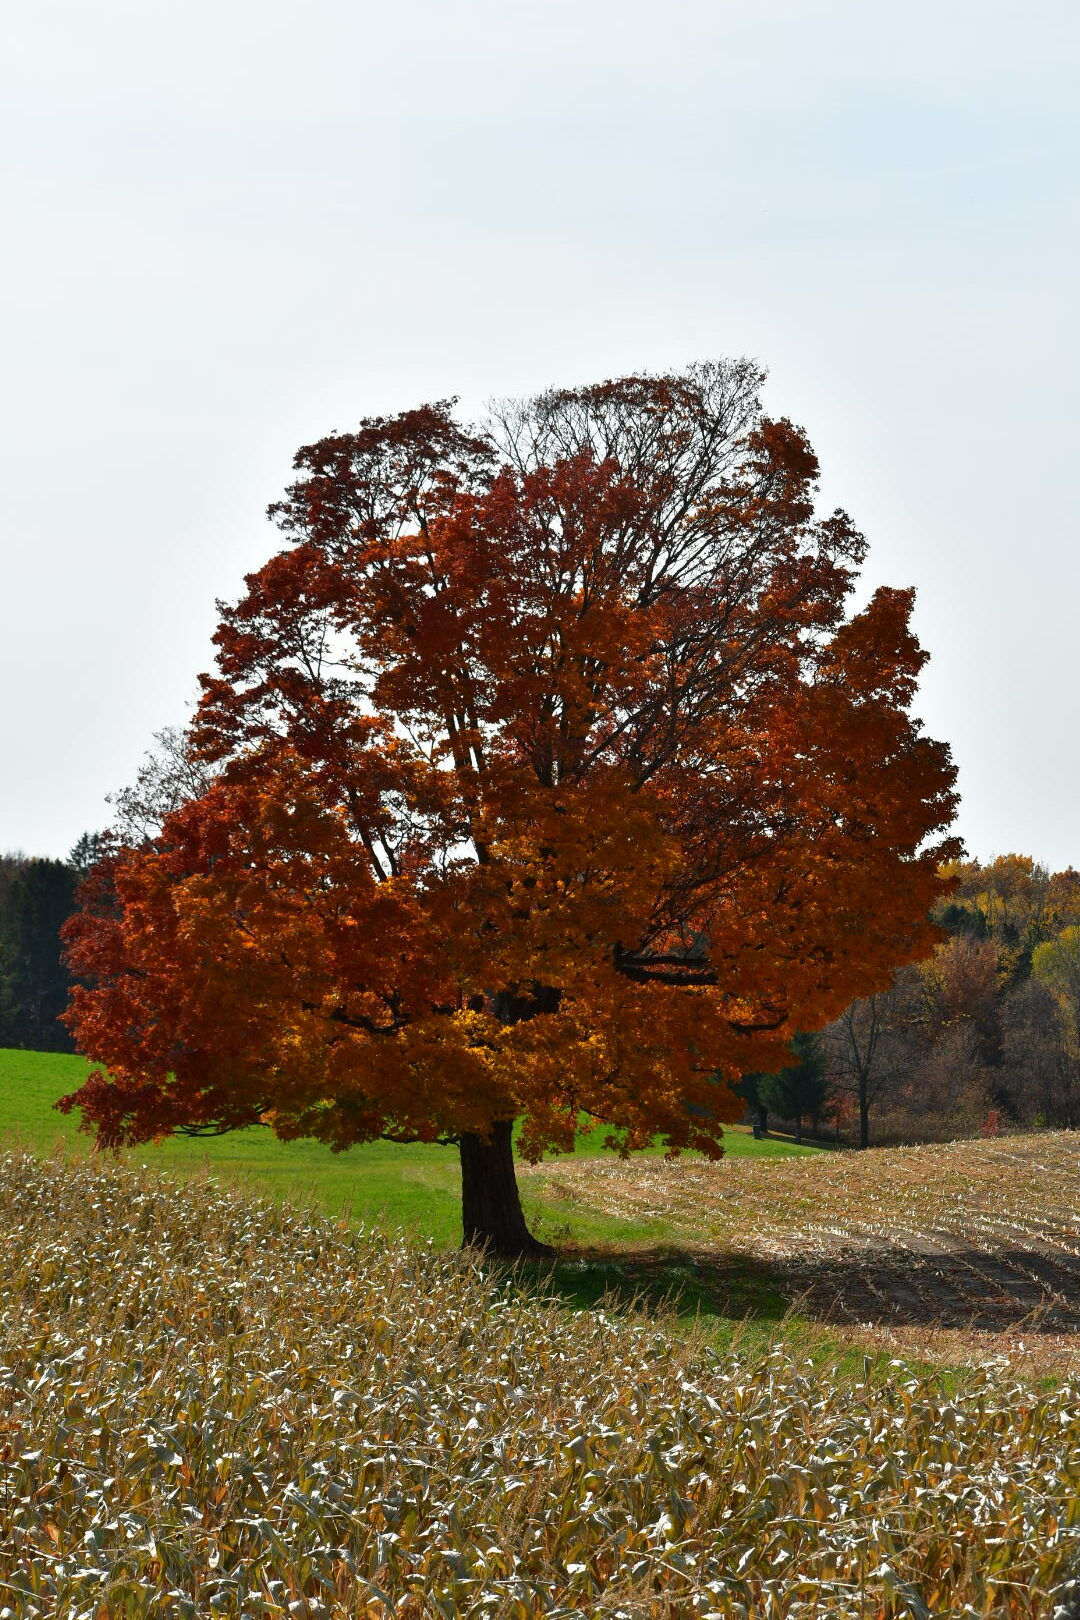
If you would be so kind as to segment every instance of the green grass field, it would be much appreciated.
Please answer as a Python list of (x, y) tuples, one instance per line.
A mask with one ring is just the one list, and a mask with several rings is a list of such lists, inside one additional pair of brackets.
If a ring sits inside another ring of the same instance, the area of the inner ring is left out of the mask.
[[(888, 1285), (893, 1277), (902, 1304), (916, 1284), (888, 1247), (866, 1251), (861, 1272), (843, 1250), (843, 1234), (877, 1212), (875, 1231), (887, 1234), (928, 1200), (934, 1226), (945, 1165), (956, 1161), (953, 1192), (965, 1248), (967, 1224), (980, 1231), (988, 1143), (940, 1151), (929, 1157), (917, 1149), (840, 1157), (778, 1138), (759, 1141), (738, 1126), (725, 1135), (731, 1166), (713, 1173), (691, 1154), (669, 1172), (652, 1155), (636, 1155), (623, 1164), (587, 1137), (575, 1155), (547, 1160), (535, 1171), (523, 1166), (520, 1181), (529, 1227), (559, 1252), (539, 1281), (576, 1309), (634, 1299), (687, 1325), (699, 1320), (718, 1349), (737, 1338), (759, 1349), (777, 1340), (844, 1375), (856, 1373), (866, 1351), (886, 1362), (901, 1348)], [(430, 1241), (444, 1251), (460, 1241), (460, 1176), (455, 1149), (372, 1142), (336, 1156), (314, 1142), (280, 1143), (269, 1130), (254, 1129), (215, 1139), (177, 1138), (125, 1152), (126, 1162), (201, 1183), (208, 1177), (357, 1226)], [(41, 1158), (59, 1149), (70, 1158), (86, 1157), (92, 1140), (52, 1107), (58, 1097), (78, 1087), (88, 1065), (74, 1056), (0, 1049), (0, 1146), (25, 1146)], [(811, 1251), (823, 1241), (820, 1231), (808, 1247), (803, 1228), (823, 1216), (839, 1247), (835, 1256), (818, 1259), (818, 1283), (834, 1275), (845, 1298), (866, 1298), (857, 1329), (848, 1334), (827, 1301), (809, 1296)], [(985, 1334), (925, 1350), (921, 1329), (912, 1328), (905, 1353), (958, 1367), (969, 1354), (1001, 1350), (1004, 1343), (984, 1347)], [(932, 1278), (939, 1293), (960, 1287), (949, 1309), (963, 1314), (971, 1257), (964, 1252), (948, 1275)], [(1068, 1202), (1054, 1177), (1031, 1194), (1038, 1208), (1060, 1209)], [(1054, 1163), (1053, 1145), (1011, 1143), (1015, 1153)], [(995, 1192), (987, 1212), (1000, 1217), (1004, 1206)], [(1056, 1151), (1069, 1164), (1072, 1155), (1067, 1142)], [(1055, 1343), (1046, 1365), (1065, 1352)], [(932, 1319), (932, 1299), (921, 1316)]]
[[(460, 1172), (455, 1148), (380, 1142), (361, 1145), (337, 1156), (315, 1141), (280, 1143), (269, 1130), (258, 1128), (218, 1138), (175, 1138), (126, 1152), (126, 1161), (194, 1176), (205, 1174), (357, 1223), (402, 1231), (449, 1246), (460, 1242)], [(569, 1303), (586, 1307), (611, 1291), (655, 1300), (677, 1298), (683, 1315), (700, 1313), (733, 1326), (749, 1316), (767, 1324), (782, 1316), (787, 1305), (762, 1271), (731, 1270), (721, 1297), (705, 1285), (681, 1252), (686, 1228), (659, 1216), (624, 1220), (544, 1193), (522, 1176), (523, 1201), (531, 1229), (567, 1253), (556, 1269), (555, 1282)], [(90, 1139), (78, 1130), (77, 1116), (61, 1116), (52, 1106), (58, 1097), (77, 1088), (89, 1068), (83, 1058), (0, 1048), (0, 1145), (22, 1145), (39, 1154), (89, 1151)], [(775, 1137), (756, 1141), (748, 1129), (734, 1126), (725, 1135), (726, 1152), (733, 1157), (806, 1155), (822, 1151)], [(579, 1144), (582, 1155), (603, 1153), (599, 1132)]]
[[(316, 1205), (325, 1214), (410, 1231), (446, 1244), (460, 1238), (460, 1176), (456, 1148), (373, 1142), (336, 1155), (315, 1141), (280, 1143), (268, 1129), (257, 1128), (217, 1138), (175, 1138), (129, 1152), (129, 1160), (194, 1175), (206, 1170), (300, 1204)], [(0, 1137), (20, 1142), (40, 1154), (62, 1144), (67, 1151), (86, 1151), (91, 1140), (78, 1130), (77, 1116), (63, 1116), (53, 1109), (56, 1098), (77, 1088), (90, 1067), (81, 1057), (0, 1048)], [(528, 1213), (536, 1226), (559, 1229), (559, 1234), (573, 1241), (589, 1243), (615, 1235), (610, 1216), (598, 1221), (534, 1199)], [(726, 1135), (726, 1151), (733, 1156), (806, 1154), (818, 1151), (778, 1138), (755, 1141), (748, 1129), (734, 1126)], [(625, 1243), (665, 1237), (663, 1224), (627, 1222), (619, 1235)], [(581, 1141), (579, 1153), (602, 1153), (599, 1132)]]

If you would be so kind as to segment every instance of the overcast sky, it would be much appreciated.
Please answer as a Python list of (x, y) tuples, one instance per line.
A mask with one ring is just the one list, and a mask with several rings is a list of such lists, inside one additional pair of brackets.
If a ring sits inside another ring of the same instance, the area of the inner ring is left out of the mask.
[(4, 598), (0, 847), (57, 856), (110, 815), (103, 796), (131, 780), (156, 728), (183, 721), (210, 652), (216, 597), (233, 598), (277, 543), (263, 510), (285, 485), (294, 448), (358, 419), (454, 393), (472, 414), (489, 398), (725, 354), (752, 354), (769, 369), (767, 406), (804, 424), (822, 460), (824, 501), (846, 506), (872, 541), (868, 580), (918, 587), (918, 631), (932, 655), (919, 706), (930, 733), (950, 740), (961, 771), (961, 831), (974, 855), (1021, 849), (1057, 867), (1080, 861), (1077, 701), (1080, 501), (1077, 290), (1080, 9), (1075, 0), (914, 0), (892, 7), (855, 0), (330, 0), (38, 1), (8, 14), (0, 79), (4, 376), (0, 502)]

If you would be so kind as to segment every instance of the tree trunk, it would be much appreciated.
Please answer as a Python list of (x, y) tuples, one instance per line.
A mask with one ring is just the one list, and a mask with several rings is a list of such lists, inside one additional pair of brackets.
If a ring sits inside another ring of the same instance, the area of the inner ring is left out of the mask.
[(798, 1144), (802, 1143), (803, 1128), (802, 1123), (802, 1117), (798, 1116), (796, 1120), (795, 1142)]
[(463, 1241), (465, 1246), (474, 1246), (503, 1257), (536, 1257), (555, 1254), (551, 1247), (536, 1240), (528, 1231), (521, 1205), (514, 1165), (512, 1139), (512, 1120), (494, 1122), (490, 1138), (474, 1133), (462, 1133), (459, 1142), (462, 1178)]
[(860, 1139), (859, 1143), (860, 1149), (867, 1149), (869, 1145), (869, 1108), (868, 1081), (866, 1076), (860, 1076), (859, 1087)]

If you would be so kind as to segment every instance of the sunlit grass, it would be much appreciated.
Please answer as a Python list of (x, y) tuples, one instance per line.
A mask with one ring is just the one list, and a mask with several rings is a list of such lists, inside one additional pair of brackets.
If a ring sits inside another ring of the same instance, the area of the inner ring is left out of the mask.
[[(258, 1128), (216, 1138), (175, 1138), (134, 1150), (128, 1157), (184, 1175), (206, 1169), (279, 1198), (312, 1205), (333, 1218), (345, 1214), (447, 1244), (460, 1241), (460, 1173), (456, 1148), (379, 1142), (360, 1145), (337, 1156), (315, 1141), (279, 1142), (268, 1129)], [(77, 1116), (63, 1117), (52, 1107), (58, 1097), (78, 1088), (90, 1067), (79, 1056), (0, 1049), (0, 1137), (19, 1141), (38, 1153), (59, 1144), (82, 1153), (89, 1147), (89, 1138), (78, 1131)], [(629, 1244), (664, 1236), (645, 1222), (564, 1209), (559, 1200), (526, 1192), (527, 1213), (537, 1225), (588, 1243), (612, 1238)], [(795, 1156), (816, 1151), (776, 1138), (755, 1141), (750, 1131), (734, 1127), (726, 1137), (726, 1151), (733, 1156)], [(574, 1159), (601, 1154), (601, 1130), (581, 1140)]]
[[(460, 1172), (456, 1148), (379, 1142), (360, 1145), (338, 1156), (316, 1142), (279, 1142), (268, 1129), (256, 1129), (210, 1139), (175, 1138), (125, 1152), (123, 1161), (187, 1177), (212, 1176), (328, 1216), (399, 1232), (448, 1248), (461, 1241)], [(701, 1318), (718, 1344), (741, 1334), (762, 1345), (773, 1337), (788, 1305), (764, 1266), (731, 1266), (705, 1281), (679, 1248), (679, 1225), (651, 1216), (571, 1205), (557, 1191), (535, 1183), (527, 1173), (522, 1175), (523, 1200), (530, 1227), (562, 1251), (551, 1281), (562, 1300), (572, 1308), (591, 1308), (600, 1300), (638, 1300), (653, 1309), (671, 1308), (687, 1327)], [(77, 1088), (89, 1068), (84, 1059), (68, 1055), (0, 1049), (0, 1138), (45, 1154), (60, 1146), (67, 1154), (86, 1155), (92, 1140), (77, 1129), (77, 1118), (55, 1112), (56, 1098)], [(776, 1137), (755, 1141), (750, 1131), (735, 1127), (726, 1134), (726, 1148), (733, 1158), (783, 1159), (814, 1156), (815, 1151)], [(614, 1157), (601, 1149), (602, 1130), (582, 1139), (575, 1155), (547, 1161), (553, 1167)], [(788, 1320), (783, 1331), (794, 1342), (806, 1325)], [(829, 1354), (834, 1342), (818, 1334), (813, 1348)]]

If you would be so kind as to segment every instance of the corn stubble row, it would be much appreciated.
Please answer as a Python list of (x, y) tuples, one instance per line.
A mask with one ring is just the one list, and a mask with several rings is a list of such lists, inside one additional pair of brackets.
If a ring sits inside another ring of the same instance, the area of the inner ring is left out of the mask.
[(573, 1313), (486, 1273), (476, 1260), (334, 1226), (205, 1184), (180, 1186), (124, 1168), (11, 1155), (0, 1160), (4, 1317), (0, 1372), (0, 1614), (19, 1617), (266, 1616), (1018, 1616), (1064, 1614), (1080, 1551), (1080, 1385), (1035, 1395), (987, 1367), (952, 1394), (903, 1370), (835, 1382), (782, 1349), (749, 1358), (677, 1339), (647, 1320)]

